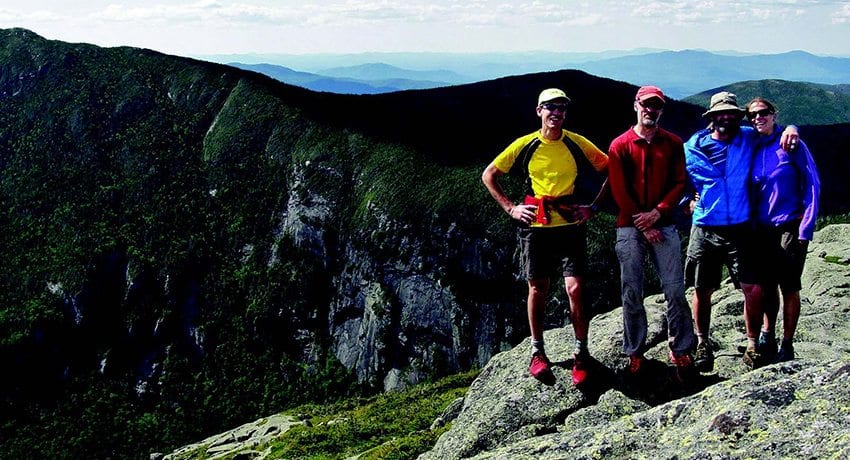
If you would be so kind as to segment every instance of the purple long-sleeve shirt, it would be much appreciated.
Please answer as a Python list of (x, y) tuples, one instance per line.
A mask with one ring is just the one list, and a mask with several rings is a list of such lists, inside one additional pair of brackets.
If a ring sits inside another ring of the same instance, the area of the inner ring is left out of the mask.
[(796, 149), (789, 154), (778, 145), (783, 128), (777, 125), (772, 135), (761, 137), (753, 157), (751, 181), (754, 191), (752, 204), (755, 215), (761, 225), (778, 226), (801, 218), (798, 238), (802, 240), (812, 240), (818, 209), (818, 199), (820, 191), (820, 182), (813, 158), (805, 143), (800, 140)]

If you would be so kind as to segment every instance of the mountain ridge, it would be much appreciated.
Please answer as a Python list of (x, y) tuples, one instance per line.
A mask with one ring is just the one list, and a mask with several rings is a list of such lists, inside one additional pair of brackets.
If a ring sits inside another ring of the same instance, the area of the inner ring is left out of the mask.
[[(760, 79), (777, 79), (829, 84), (840, 84), (850, 82), (850, 58), (819, 57), (803, 51), (795, 51), (771, 55), (735, 56), (719, 56), (706, 52), (687, 50), (676, 52), (665, 52), (644, 56), (628, 56), (589, 63), (581, 67), (588, 72), (626, 81), (650, 83), (656, 81), (673, 97), (679, 98), (735, 82)], [(668, 79), (660, 79), (656, 69), (664, 69)]]
[(373, 62), (349, 66), (324, 68), (319, 72), (323, 75), (345, 78), (354, 78), (364, 80), (378, 80), (390, 78), (397, 79), (429, 81), (436, 83), (441, 83), (443, 87), (450, 84), (465, 83), (470, 83), (468, 77), (460, 75), (455, 72), (438, 69), (432, 70), (415, 70), (407, 69), (379, 62)]
[[(319, 74), (294, 70), (287, 67), (264, 63), (260, 64), (244, 64), (236, 62), (230, 62), (231, 66), (264, 74), (282, 82), (321, 92), (331, 92), (341, 94), (377, 94), (412, 89), (421, 89), (432, 88), (451, 85), (449, 82), (406, 78), (402, 75), (414, 76), (416, 71), (408, 71), (401, 69), (397, 72), (387, 72), (393, 74), (379, 77), (372, 74), (368, 76), (373, 78), (359, 78), (342, 76), (336, 77), (330, 74)], [(431, 75), (434, 73), (422, 71), (422, 75)], [(385, 71), (387, 66), (383, 65), (379, 67)], [(365, 70), (368, 74), (371, 70)]]
[[(345, 68), (374, 62), (421, 71), (439, 69), (455, 73), (459, 78), (447, 79), (454, 83), (469, 83), (515, 75), (572, 69), (637, 85), (654, 84), (663, 88), (668, 95), (678, 99), (733, 82), (762, 79), (776, 79), (827, 84), (850, 84), (850, 57), (819, 56), (800, 50), (771, 54), (724, 53), (690, 49), (676, 51), (664, 50), (638, 50), (604, 53), (515, 53), (467, 55), (428, 53), (343, 55), (291, 56), (269, 57), (268, 62), (295, 68), (301, 68), (320, 74), (327, 67)], [(357, 78), (355, 74), (336, 73), (336, 77), (346, 76)], [(659, 74), (656, 69), (669, 69)], [(239, 61), (231, 58), (228, 62)], [(214, 55), (208, 59), (216, 60)]]

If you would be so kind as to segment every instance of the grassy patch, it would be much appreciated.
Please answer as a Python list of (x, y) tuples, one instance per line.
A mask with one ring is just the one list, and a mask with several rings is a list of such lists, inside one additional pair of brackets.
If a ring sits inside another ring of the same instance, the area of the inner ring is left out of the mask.
[(824, 260), (827, 262), (832, 263), (843, 265), (850, 265), (850, 261), (849, 263), (846, 259), (836, 256), (832, 256), (828, 255), (829, 256), (825, 256)]
[(429, 426), (453, 400), (464, 395), (468, 387), (478, 374), (477, 370), (444, 378), (438, 382), (421, 384), (403, 391), (385, 393), (371, 398), (346, 400), (335, 404), (302, 406), (286, 412), (309, 416), (312, 426), (299, 426), (288, 431), (270, 444), (273, 458), (333, 459), (344, 458), (363, 453), (362, 459), (394, 459), (413, 458), (430, 449), (447, 427), (431, 431)]

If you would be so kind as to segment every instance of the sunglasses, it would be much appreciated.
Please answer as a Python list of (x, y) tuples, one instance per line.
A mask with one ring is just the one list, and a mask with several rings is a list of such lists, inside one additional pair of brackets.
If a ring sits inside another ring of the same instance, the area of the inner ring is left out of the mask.
[(644, 108), (654, 110), (663, 110), (665, 104), (659, 100), (650, 99), (646, 101), (638, 101), (639, 105)]
[(764, 117), (766, 117), (774, 113), (772, 110), (768, 109), (763, 109), (761, 110), (747, 113), (747, 117), (752, 120), (759, 116)]
[(567, 108), (567, 104), (559, 103), (543, 103), (545, 104), (541, 104), (541, 107), (551, 112), (558, 110), (562, 112), (565, 112)]

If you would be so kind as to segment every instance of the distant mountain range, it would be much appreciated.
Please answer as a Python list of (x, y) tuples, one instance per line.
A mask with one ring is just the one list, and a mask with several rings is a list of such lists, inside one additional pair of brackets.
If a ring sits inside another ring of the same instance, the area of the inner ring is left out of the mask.
[(375, 94), (392, 92), (411, 89), (423, 89), (449, 86), (461, 80), (460, 76), (452, 77), (457, 81), (451, 82), (447, 79), (431, 81), (427, 78), (433, 77), (437, 78), (450, 76), (452, 72), (428, 71), (413, 71), (402, 69), (384, 64), (366, 64), (350, 67), (333, 68), (329, 69), (322, 74), (298, 71), (282, 66), (270, 64), (246, 64), (234, 62), (228, 64), (235, 67), (264, 74), (283, 82), (313, 90), (345, 94)]
[(642, 48), (627, 51), (619, 50), (612, 50), (601, 52), (553, 52), (469, 53), (399, 52), (392, 53), (374, 52), (351, 54), (251, 54), (205, 55), (192, 56), (200, 59), (220, 63), (239, 62), (247, 64), (269, 63), (323, 75), (327, 69), (342, 67), (352, 67), (366, 64), (383, 63), (397, 68), (423, 71), (442, 70), (455, 73), (464, 77), (465, 83), (492, 79), (504, 76), (526, 74), (567, 68), (573, 64), (632, 55), (655, 53), (663, 50)]
[[(850, 58), (816, 56), (802, 51), (766, 55), (722, 54), (699, 50), (672, 51), (636, 50), (631, 52), (615, 51), (600, 53), (512, 53), (494, 54), (380, 53), (349, 55), (316, 55), (312, 56), (270, 55), (260, 57), (253, 55), (208, 56), (203, 58), (260, 72), (282, 81), (311, 89), (349, 94), (376, 93), (429, 88), (487, 80), (506, 76), (569, 69), (582, 70), (591, 74), (637, 85), (654, 84), (662, 87), (669, 96), (679, 99), (736, 82), (771, 79), (832, 85), (850, 84)], [(297, 68), (309, 71), (312, 77), (286, 75), (279, 65), (292, 72)], [(256, 61), (261, 58), (267, 59), (261, 67)]]
[(624, 81), (637, 85), (654, 84), (661, 86), (672, 97), (681, 98), (713, 88), (741, 81), (771, 79), (828, 84), (850, 84), (850, 59), (817, 56), (801, 51), (767, 55), (734, 56), (720, 55), (703, 51), (686, 50), (675, 52), (671, 51), (642, 55), (627, 56), (584, 63), (579, 67), (588, 73)]
[(387, 78), (388, 75), (395, 79), (402, 79), (423, 81), (446, 84), (451, 84), (464, 83), (468, 82), (469, 78), (456, 72), (444, 70), (409, 70), (382, 63), (368, 63), (351, 66), (326, 68), (320, 72), (323, 75), (339, 78), (352, 78), (370, 81), (379, 81)]

